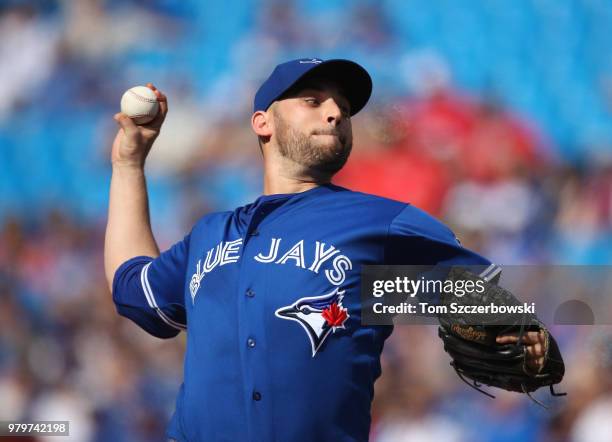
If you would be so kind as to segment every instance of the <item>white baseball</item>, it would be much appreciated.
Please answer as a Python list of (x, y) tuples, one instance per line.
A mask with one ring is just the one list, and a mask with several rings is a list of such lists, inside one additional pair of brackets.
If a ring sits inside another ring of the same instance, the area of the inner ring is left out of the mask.
[(159, 103), (155, 94), (152, 90), (144, 86), (136, 86), (127, 90), (123, 95), (121, 99), (121, 112), (124, 113), (134, 120), (134, 124), (141, 125), (146, 124), (153, 120), (159, 111)]

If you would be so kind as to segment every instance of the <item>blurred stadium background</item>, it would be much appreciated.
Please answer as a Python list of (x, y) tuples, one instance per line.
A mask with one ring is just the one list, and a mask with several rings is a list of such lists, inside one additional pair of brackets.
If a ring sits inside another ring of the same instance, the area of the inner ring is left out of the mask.
[[(486, 0), (280, 1), (228, 0), (221, 2), (154, 0), (1, 0), (0, 15), (0, 420), (39, 419), (71, 420), (73, 441), (161, 441), (181, 377), (184, 336), (170, 341), (156, 340), (116, 315), (103, 276), (102, 250), (110, 173), (109, 154), (116, 127), (112, 119), (124, 89), (150, 80), (170, 97), (170, 113), (147, 167), (154, 232), (163, 248), (180, 239), (201, 214), (243, 205), (261, 193), (259, 151), (248, 123), (254, 90), (277, 62), (296, 57), (349, 58), (359, 61), (372, 73), (375, 86), (370, 106), (353, 120), (356, 140), (353, 156), (336, 183), (414, 203), (453, 226), (463, 243), (502, 264), (608, 264), (612, 257), (612, 0)], [(401, 326), (386, 345), (373, 413), (373, 442), (435, 441), (612, 441), (612, 342), (609, 327), (554, 326), (569, 370), (561, 389), (570, 392), (547, 412), (519, 395), (501, 394), (493, 401), (468, 388), (456, 378), (432, 328)]]

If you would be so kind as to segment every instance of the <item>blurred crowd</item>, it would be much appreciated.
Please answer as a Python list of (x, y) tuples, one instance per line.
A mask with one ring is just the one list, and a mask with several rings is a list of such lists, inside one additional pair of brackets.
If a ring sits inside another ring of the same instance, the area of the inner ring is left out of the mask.
[[(124, 88), (151, 80), (170, 97), (170, 114), (147, 164), (153, 228), (162, 249), (180, 239), (200, 215), (245, 204), (262, 193), (260, 154), (248, 123), (254, 89), (277, 61), (304, 56), (355, 58), (372, 71), (375, 87), (371, 103), (354, 119), (355, 151), (335, 184), (413, 203), (448, 223), (464, 245), (501, 264), (607, 265), (612, 259), (612, 130), (610, 116), (612, 67), (604, 50), (612, 25), (612, 4), (603, 0), (519, 0), (511, 12), (500, 0), (464, 7), (464, 2), (418, 1), (228, 1), (204, 7), (199, 1), (135, 0), (1, 1), (0, 8), (0, 215), (0, 420), (70, 420), (73, 441), (161, 441), (181, 381), (185, 334), (167, 342), (152, 337), (116, 314), (104, 279), (102, 250), (110, 171), (109, 150), (116, 128), (111, 118)], [(547, 400), (544, 390), (537, 394), (552, 407), (546, 411), (519, 394), (498, 394), (494, 401), (469, 388), (456, 377), (432, 327), (397, 326), (383, 353), (383, 374), (376, 385), (372, 434), (373, 442), (436, 441), (612, 441), (612, 330), (605, 326), (552, 326), (567, 363), (566, 398)]]

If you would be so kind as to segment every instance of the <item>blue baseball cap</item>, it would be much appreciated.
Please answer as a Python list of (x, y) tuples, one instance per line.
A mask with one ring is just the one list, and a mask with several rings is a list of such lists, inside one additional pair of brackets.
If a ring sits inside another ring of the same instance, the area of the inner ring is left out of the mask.
[(343, 59), (336, 59), (324, 60), (317, 58), (303, 58), (290, 61), (277, 65), (272, 73), (260, 87), (255, 96), (253, 112), (267, 110), (272, 103), (278, 99), (301, 80), (309, 78), (325, 78), (336, 82), (343, 91), (346, 99), (349, 101), (351, 109), (350, 114), (352, 116), (359, 112), (366, 104), (370, 97), (372, 90), (372, 80), (367, 71), (357, 63)]

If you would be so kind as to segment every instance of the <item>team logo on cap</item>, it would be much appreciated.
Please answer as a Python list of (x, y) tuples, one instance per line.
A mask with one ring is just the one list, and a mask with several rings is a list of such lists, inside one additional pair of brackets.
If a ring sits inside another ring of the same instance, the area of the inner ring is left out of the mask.
[(310, 64), (308, 63), (314, 64), (318, 64), (322, 63), (322, 61), (321, 59), (313, 58), (312, 59), (304, 60), (300, 60), (299, 63), (302, 64)]
[(275, 315), (282, 319), (292, 320), (298, 322), (306, 332), (311, 344), (313, 358), (329, 334), (334, 333), (338, 328), (345, 329), (344, 324), (349, 317), (348, 310), (342, 306), (342, 300), (344, 296), (344, 291), (337, 288), (330, 293), (321, 296), (305, 297), (300, 299), (288, 306), (282, 307), (275, 311)]

